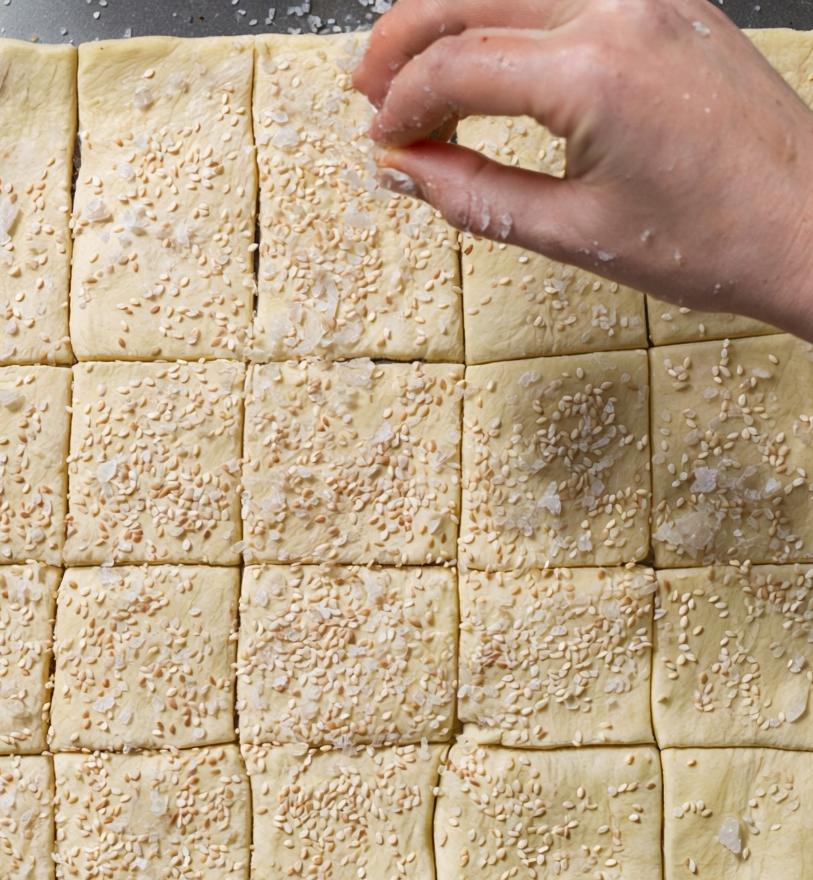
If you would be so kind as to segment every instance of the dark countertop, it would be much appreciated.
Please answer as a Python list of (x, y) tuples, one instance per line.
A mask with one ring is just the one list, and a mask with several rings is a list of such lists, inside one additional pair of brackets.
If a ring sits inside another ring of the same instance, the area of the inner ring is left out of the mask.
[[(47, 42), (75, 42), (156, 34), (197, 37), (225, 34), (273, 32), (287, 33), (293, 28), (318, 32), (369, 28), (383, 9), (391, 5), (391, 0), (0, 0), (0, 36)], [(718, 5), (741, 27), (790, 27), (803, 30), (813, 30), (813, 0), (708, 0)]]

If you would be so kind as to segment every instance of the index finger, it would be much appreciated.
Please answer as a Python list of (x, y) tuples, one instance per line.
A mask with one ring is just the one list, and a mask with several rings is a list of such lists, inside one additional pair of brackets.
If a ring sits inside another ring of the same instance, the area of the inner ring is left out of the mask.
[(381, 106), (394, 76), (410, 60), (421, 53), (440, 37), (457, 35), (470, 28), (523, 28), (552, 29), (574, 18), (583, 10), (588, 0), (504, 0), (497, 3), (483, 2), (483, 0), (399, 0), (390, 11), (377, 22), (371, 34), (369, 47), (363, 59), (353, 72), (353, 84), (377, 107)]

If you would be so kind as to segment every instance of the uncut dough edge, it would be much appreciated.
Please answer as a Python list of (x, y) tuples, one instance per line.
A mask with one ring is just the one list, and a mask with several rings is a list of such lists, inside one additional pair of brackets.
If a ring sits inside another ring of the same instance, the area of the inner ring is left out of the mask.
[[(0, 364), (70, 364), (73, 358), (69, 336), (68, 309), (72, 241), (69, 227), (77, 103), (76, 75), (78, 52), (72, 45), (36, 45), (0, 37), (0, 184), (0, 231), (4, 212), (18, 213), (7, 231), (16, 253), (25, 241), (29, 259), (14, 259), (13, 254), (0, 246), (0, 308), (6, 320), (1, 336)], [(41, 191), (35, 200), (20, 190), (29, 184)], [(8, 184), (15, 186), (16, 205), (9, 204)], [(19, 82), (17, 66), (24, 68), (24, 82)], [(21, 140), (26, 149), (18, 149)]]

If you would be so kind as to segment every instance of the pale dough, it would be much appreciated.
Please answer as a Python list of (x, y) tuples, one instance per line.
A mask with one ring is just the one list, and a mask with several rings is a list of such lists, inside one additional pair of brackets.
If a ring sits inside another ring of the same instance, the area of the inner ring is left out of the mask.
[(467, 395), (464, 403), (462, 516), (459, 561), (468, 568), (514, 570), (552, 565), (563, 566), (616, 565), (646, 558), (649, 548), (649, 386), (646, 352), (629, 351), (542, 358), (469, 367), (466, 373)]
[(810, 812), (813, 807), (813, 753), (754, 748), (748, 749), (701, 749), (665, 749), (661, 754), (664, 778), (664, 848), (665, 880), (689, 880), (694, 874), (700, 879), (735, 878), (739, 880), (811, 880), (813, 872), (806, 858), (810, 842)]
[(93, 363), (75, 365), (71, 451), (69, 462), (69, 511), (65, 561), (70, 565), (135, 562), (237, 564), (239, 557), (232, 547), (240, 539), (239, 486), (245, 367), (233, 362), (217, 361), (193, 364)]
[(660, 346), (679, 343), (683, 344), (707, 340), (744, 337), (779, 333), (777, 329), (756, 319), (740, 315), (716, 312), (703, 312), (682, 307), (647, 296), (647, 306), (649, 333), (653, 346)]
[(243, 509), (246, 561), (429, 564), (455, 559), (459, 511), (459, 457), (462, 367), (452, 365), (375, 363), (365, 358), (342, 363), (310, 361), (252, 367), (246, 406), (243, 482)]
[[(643, 294), (579, 269), (499, 241), (493, 242), (467, 233), (462, 236), (461, 253), (467, 364), (472, 364), (511, 359), (595, 351), (646, 347), (646, 324)], [(458, 142), (500, 162), (559, 176), (564, 173), (564, 142), (530, 118), (514, 119), (471, 117), (458, 124)], [(512, 221), (509, 215), (501, 219), (507, 236)]]
[(530, 751), (478, 746), (463, 739), (452, 748), (441, 777), (434, 823), (437, 880), (495, 880), (499, 878), (597, 878), (613, 880), (660, 877), (662, 812), (661, 777), (658, 753), (654, 747), (594, 748), (579, 750)]
[(37, 45), (0, 38), (0, 323), (0, 364), (50, 363), (70, 364), (72, 356), (68, 334), (68, 295), (71, 251), (70, 222), (74, 142), (76, 134), (76, 80), (77, 50), (69, 45)]
[(650, 350), (652, 389), (653, 542), (656, 568), (680, 567), (738, 561), (785, 563), (813, 559), (810, 507), (813, 491), (813, 412), (809, 395), (813, 384), (813, 346), (785, 334), (719, 342), (706, 342)]
[(652, 713), (658, 742), (661, 747), (705, 746), (770, 746), (789, 749), (813, 749), (813, 731), (810, 724), (813, 653), (809, 647), (813, 639), (813, 571), (805, 565), (679, 569), (657, 573), (660, 589), (655, 635)]
[(0, 561), (5, 563), (37, 560), (56, 565), (62, 563), (62, 550), (65, 538), (66, 500), (65, 460), (68, 452), (71, 372), (68, 368), (44, 366), (0, 366)]
[(54, 784), (52, 758), (43, 756), (9, 757), (0, 756), (0, 876), (5, 880), (51, 880), (54, 876), (54, 864), (51, 857), (54, 835)]
[(242, 357), (251, 327), (254, 289), (253, 258), (257, 185), (251, 111), (254, 41), (246, 36), (184, 40), (165, 37), (146, 37), (127, 40), (83, 43), (79, 50), (79, 115), (81, 135), (81, 164), (76, 187), (73, 222), (74, 242), (70, 319), (72, 343), (79, 360)]
[(78, 877), (145, 878), (152, 880), (249, 880), (251, 804), (249, 782), (236, 745), (209, 748), (157, 753), (146, 752), (121, 755), (108, 753), (58, 754), (54, 757), (56, 784), (56, 880), (73, 880)]
[(274, 748), (247, 745), (243, 750), (251, 781), (254, 810), (254, 841), (251, 880), (276, 880), (289, 876), (305, 876), (314, 880), (435, 880), (432, 846), (432, 820), (439, 766), (446, 747), (409, 745), (351, 752), (310, 750), (305, 746), (282, 746)]
[(389, 359), (463, 362), (462, 310), (457, 234), (428, 204), (375, 187), (371, 142), (366, 135), (372, 111), (365, 97), (353, 89), (350, 72), (366, 35), (344, 34), (330, 37), (310, 35), (287, 36), (269, 35), (258, 38), (254, 108), (261, 190), (259, 292), (255, 359), (268, 361), (315, 355), (333, 359), (364, 356)]
[(61, 570), (33, 563), (28, 565), (0, 566), (0, 753), (39, 753), (46, 748), (47, 705), (50, 701), (50, 694), (47, 690), (51, 672), (53, 625), (56, 592)]
[(620, 569), (535, 569), (524, 574), (470, 572), (460, 576), (461, 611), (459, 717), (465, 724), (465, 737), (476, 742), (533, 748), (569, 745), (653, 742), (650, 714), (650, 683), (654, 594), (657, 588), (653, 571), (642, 568)]
[(245, 569), (241, 594), (241, 630), (236, 672), (241, 741), (262, 744), (302, 741), (318, 747), (325, 743), (341, 746), (372, 742), (376, 745), (448, 740), (452, 731), (456, 687), (458, 621), (456, 579), (450, 569), (425, 567), (392, 569), (328, 566), (264, 566)]
[(50, 748), (55, 751), (78, 749), (124, 750), (212, 745), (234, 740), (234, 664), (239, 586), (239, 569), (199, 566), (132, 567), (67, 569), (58, 593), (55, 641), (55, 675), (51, 709)]

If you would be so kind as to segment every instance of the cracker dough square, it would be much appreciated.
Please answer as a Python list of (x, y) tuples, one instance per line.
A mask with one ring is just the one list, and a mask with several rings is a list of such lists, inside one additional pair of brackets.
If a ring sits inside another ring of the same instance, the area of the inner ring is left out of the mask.
[(334, 359), (363, 356), (404, 360), (463, 362), (463, 345), (458, 236), (433, 208), (416, 199), (395, 195), (375, 185), (371, 143), (366, 135), (371, 111), (366, 98), (354, 90), (349, 73), (367, 35), (265, 35), (258, 38), (254, 116), (260, 174), (260, 256), (256, 359), (278, 361), (312, 355)]
[(729, 341), (699, 343), (651, 350), (652, 396), (653, 541), (656, 568), (715, 564), (733, 560), (778, 563), (813, 560), (813, 531), (809, 514), (813, 487), (813, 401), (813, 347), (787, 334)]
[(51, 701), (48, 691), (51, 670), (53, 625), (56, 592), (61, 570), (36, 563), (26, 565), (0, 566), (0, 753), (41, 753), (46, 747), (47, 704)]
[(434, 824), (437, 880), (494, 880), (498, 877), (540, 878), (602, 878), (606, 880), (660, 877), (662, 812), (660, 764), (657, 749), (646, 747), (613, 748), (597, 747), (580, 750), (529, 751), (479, 746), (462, 739), (451, 750), (441, 779)]
[(51, 857), (54, 835), (54, 780), (52, 758), (44, 756), (0, 756), (0, 876), (7, 880), (51, 880), (54, 876), (54, 864)]
[[(464, 314), (467, 364), (550, 355), (646, 347), (647, 341), (643, 294), (579, 269), (502, 242), (492, 242), (467, 233), (461, 239)], [(458, 125), (458, 142), (500, 162), (559, 176), (564, 174), (564, 142), (528, 117), (515, 119), (471, 117)], [(505, 235), (510, 230), (511, 217), (505, 217)]]
[(164, 364), (100, 362), (75, 365), (71, 452), (69, 460), (69, 511), (65, 561), (70, 565), (134, 562), (236, 564), (240, 559), (233, 547), (241, 532), (238, 494), (243, 410), (244, 365), (225, 361)]
[(415, 567), (384, 569), (338, 566), (258, 566), (245, 569), (241, 595), (241, 627), (237, 666), (238, 700), (241, 742), (263, 744), (303, 741), (313, 746), (331, 744), (340, 747), (371, 742), (377, 746), (449, 739), (452, 730), (457, 676), (457, 587), (455, 575), (447, 568)]
[(804, 565), (767, 566), (680, 569), (658, 572), (660, 588), (655, 636), (652, 712), (658, 742), (661, 747), (704, 746), (770, 746), (789, 749), (813, 749), (809, 710), (813, 677), (811, 643), (813, 639), (813, 570)]
[(76, 187), (73, 222), (74, 242), (70, 321), (74, 350), (80, 360), (211, 358), (242, 357), (250, 330), (254, 295), (253, 255), (257, 188), (251, 109), (254, 45), (250, 37), (187, 39), (147, 37), (127, 40), (84, 43), (79, 50), (79, 108), (82, 160)]
[(699, 878), (736, 878), (740, 880), (761, 880), (766, 877), (799, 880), (810, 880), (813, 873), (804, 855), (809, 851), (811, 805), (813, 801), (813, 753), (762, 749), (702, 749), (666, 749), (661, 754), (664, 777), (664, 846), (665, 880), (684, 880), (694, 874)]
[(76, 82), (77, 50), (69, 45), (35, 45), (14, 40), (0, 39), (0, 320), (0, 364), (50, 363), (70, 364), (72, 355), (68, 333), (68, 295), (71, 251), (70, 222), (74, 143), (76, 134)]
[(431, 564), (455, 559), (458, 527), (462, 368), (455, 365), (375, 363), (365, 358), (342, 363), (308, 361), (252, 367), (246, 406), (243, 481), (243, 511), (246, 561), (418, 564)]
[(44, 366), (0, 366), (0, 561), (6, 563), (36, 560), (55, 565), (61, 564), (65, 537), (66, 491), (65, 461), (69, 442), (69, 408), (71, 391), (71, 371), (67, 368)]
[(213, 745), (234, 740), (234, 664), (239, 586), (239, 569), (200, 566), (145, 566), (112, 568), (77, 568), (66, 570), (58, 595), (55, 641), (55, 676), (51, 710), (50, 748), (55, 751), (75, 749), (123, 750)]
[(647, 296), (647, 308), (649, 333), (653, 346), (660, 346), (679, 343), (689, 343), (707, 340), (739, 338), (743, 337), (774, 334), (780, 332), (776, 328), (758, 320), (744, 316), (718, 312), (703, 312), (682, 307)]
[(464, 566), (476, 569), (520, 570), (553, 565), (581, 566), (622, 564), (646, 558), (649, 548), (650, 479), (648, 458), (649, 392), (646, 352), (634, 351), (533, 359), (468, 367), (466, 374), (467, 395), (464, 404), (463, 479), (460, 560)]
[(469, 572), (460, 576), (461, 611), (459, 717), (465, 724), (465, 736), (472, 741), (506, 746), (540, 748), (568, 745), (653, 742), (650, 714), (650, 685), (653, 605), (657, 585), (653, 571), (644, 568), (616, 569), (535, 569), (524, 574)]
[(250, 794), (248, 777), (236, 745), (170, 752), (145, 752), (126, 755), (98, 752), (91, 754), (65, 753), (54, 756), (56, 783), (56, 850), (57, 878), (104, 876), (113, 880), (135, 877), (168, 878), (200, 878), (204, 880), (248, 880), (250, 849)]
[(432, 820), (439, 766), (447, 747), (437, 745), (388, 747), (345, 754), (342, 750), (319, 751), (292, 745), (275, 747), (244, 746), (243, 751), (251, 781), (254, 809), (254, 844), (252, 862), (252, 880), (272, 880), (293, 875), (341, 880), (435, 880), (432, 846)]

